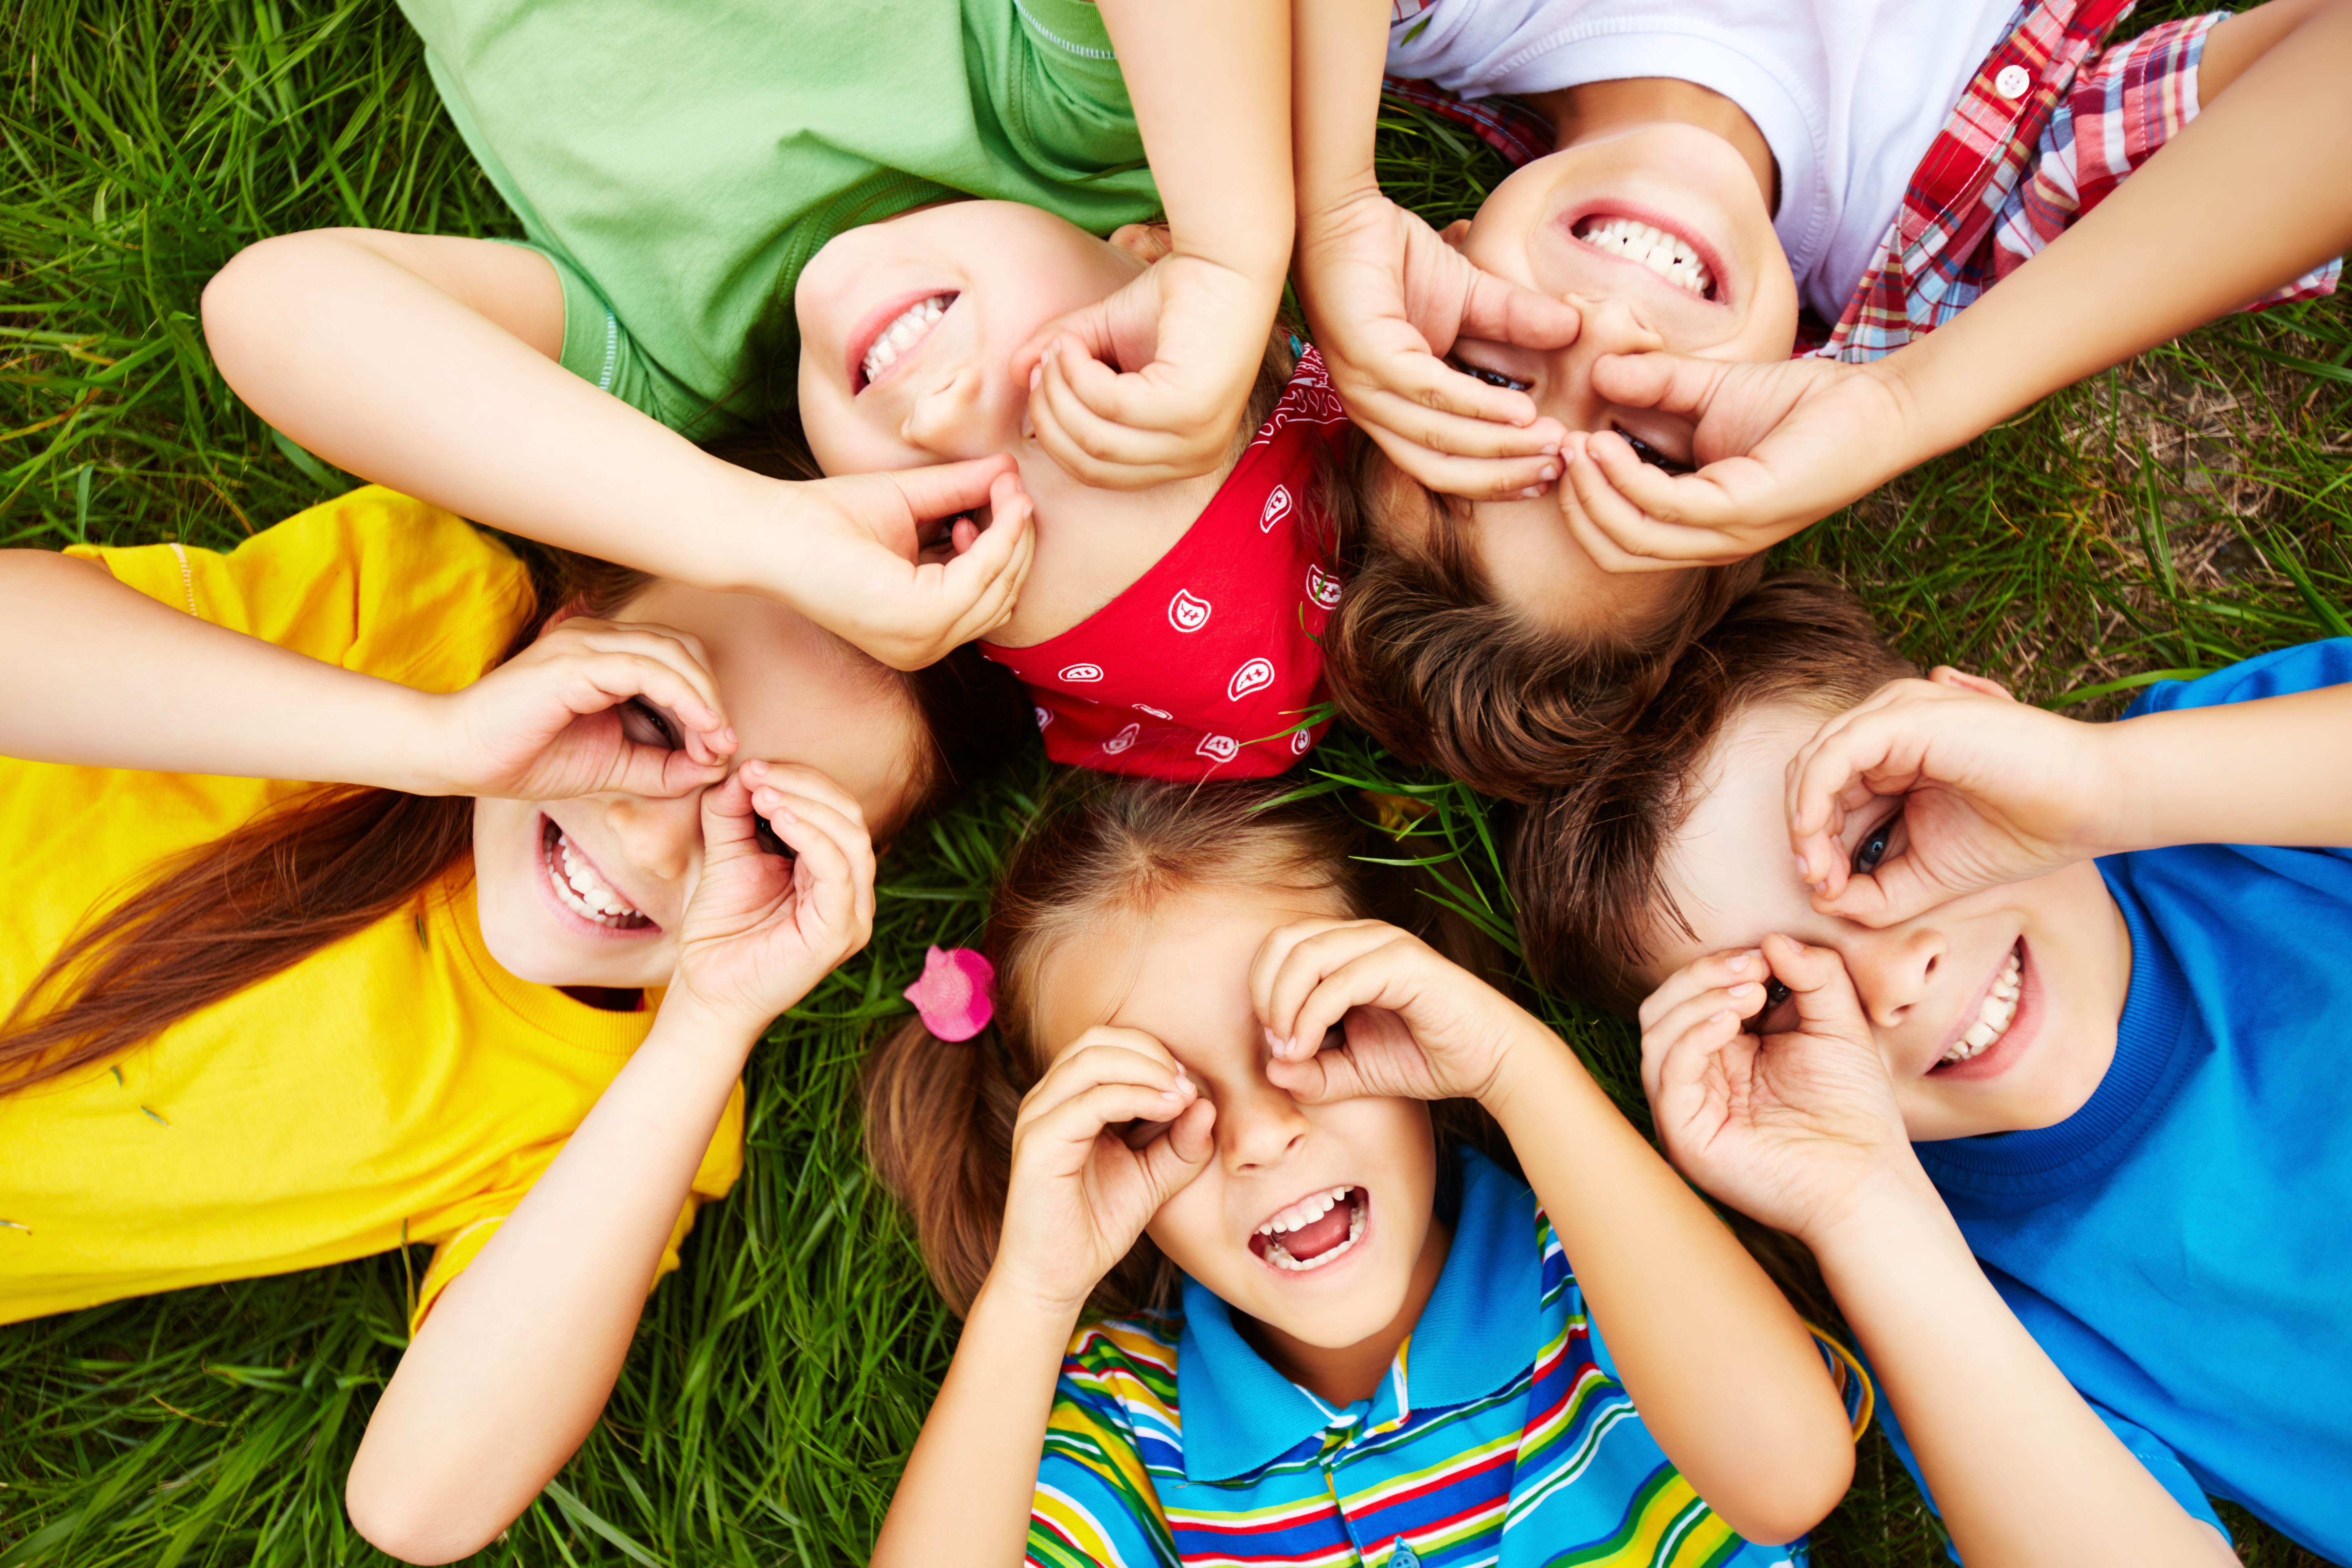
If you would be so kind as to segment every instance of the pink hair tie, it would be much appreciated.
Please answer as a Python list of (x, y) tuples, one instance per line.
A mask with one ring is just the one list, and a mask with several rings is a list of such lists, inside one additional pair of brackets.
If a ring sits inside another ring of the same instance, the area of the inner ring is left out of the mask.
[(994, 973), (989, 959), (976, 951), (961, 948), (943, 950), (935, 945), (928, 949), (923, 974), (902, 993), (915, 1006), (922, 1022), (933, 1036), (944, 1041), (958, 1042), (971, 1039), (988, 1025), (993, 1015), (992, 990)]

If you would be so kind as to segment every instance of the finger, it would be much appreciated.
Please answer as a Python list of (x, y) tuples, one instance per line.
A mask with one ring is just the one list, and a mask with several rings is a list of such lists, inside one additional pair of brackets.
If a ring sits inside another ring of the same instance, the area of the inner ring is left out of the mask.
[(1628, 556), (1688, 565), (1727, 564), (1752, 553), (1739, 539), (1695, 514), (1702, 509), (1682, 487), (1697, 486), (1696, 499), (1703, 503), (1711, 485), (1698, 475), (1671, 477), (1639, 459), (1623, 438), (1613, 432), (1592, 432), (1568, 455), (1570, 486), (1576, 501), (1594, 527)]
[(861, 831), (866, 827), (862, 805), (846, 789), (818, 768), (805, 764), (782, 763), (765, 759), (748, 759), (741, 766), (754, 785), (765, 784), (824, 804), (856, 823)]
[(1050, 357), (1029, 403), (1034, 434), (1040, 446), (1067, 472), (1097, 488), (1139, 489), (1205, 471), (1204, 456), (1213, 458), (1219, 443), (1196, 439), (1191, 422), (1171, 405), (1152, 407), (1136, 399), (1117, 396), (1123, 383), (1139, 382), (1139, 377), (1120, 375), (1090, 360), (1079, 362), (1065, 350)]
[(1809, 945), (1780, 933), (1765, 937), (1761, 949), (1774, 976), (1789, 987), (1796, 1005), (1801, 1028), (1806, 1033), (1832, 1037), (1854, 1037), (1867, 1035), (1859, 1000), (1843, 960), (1833, 950)]
[(1533, 499), (1545, 493), (1553, 480), (1544, 477), (1559, 473), (1559, 459), (1547, 452), (1518, 458), (1487, 458), (1462, 457), (1415, 443), (1397, 431), (1361, 421), (1358, 422), (1391, 463), (1418, 483), (1437, 493), (1478, 501)]
[(1676, 1120), (1667, 1113), (1679, 1097), (1706, 1088), (1709, 1079), (1743, 1065), (1741, 1058), (1751, 1058), (1761, 1042), (1747, 1029), (1735, 1006), (1719, 1005), (1695, 1018), (1667, 1039), (1665, 1047), (1654, 1057), (1645, 1056), (1643, 1067), (1645, 1094), (1663, 1122)]
[(1380, 382), (1348, 390), (1349, 413), (1368, 426), (1388, 429), (1401, 439), (1451, 455), (1481, 459), (1555, 457), (1568, 432), (1555, 417), (1520, 416), (1532, 407), (1525, 394), (1486, 384), (1422, 352), (1382, 365)]
[(1571, 346), (1580, 331), (1580, 312), (1564, 301), (1511, 282), (1474, 266), (1470, 270), (1470, 286), (1462, 312), (1461, 335), (1508, 342), (1530, 350), (1555, 351)]
[(987, 500), (995, 479), (1014, 468), (1011, 455), (1000, 454), (979, 459), (888, 471), (881, 477), (896, 489), (911, 515), (919, 521), (945, 518), (972, 510)]
[(1319, 1049), (1325, 1031), (1345, 1013), (1345, 1005), (1333, 1011), (1328, 1000), (1310, 1016), (1306, 1005), (1329, 977), (1360, 955), (1384, 946), (1394, 934), (1393, 928), (1370, 921), (1318, 921), (1285, 927), (1270, 934), (1253, 970), (1252, 984), (1259, 1003), (1259, 1019), (1278, 1058), (1300, 1059)]
[(861, 819), (820, 798), (793, 794), (768, 784), (755, 786), (751, 803), (796, 857), (796, 880), (802, 866), (821, 880), (811, 886), (845, 890), (847, 917), (860, 932), (870, 931), (874, 906), (875, 858), (871, 841)]
[(1568, 480), (1559, 490), (1559, 505), (1570, 533), (1601, 569), (1616, 574), (1684, 569), (1710, 563), (1704, 552), (1705, 539), (1696, 531), (1676, 529), (1647, 517), (1618, 492), (1589, 456), (1590, 442), (1573, 439), (1563, 455)]
[(726, 776), (729, 767), (723, 757), (702, 761), (689, 751), (635, 742), (621, 736), (617, 742), (619, 748), (608, 761), (602, 778), (580, 794), (619, 792), (654, 799), (673, 799), (717, 783)]
[(1740, 508), (1727, 488), (1728, 482), (1760, 468), (1754, 459), (1743, 456), (1722, 458), (1693, 473), (1672, 474), (1654, 465), (1643, 462), (1622, 435), (1612, 430), (1591, 433), (1586, 443), (1586, 453), (1605, 477), (1612, 489), (1654, 523), (1712, 534), (1715, 552), (1736, 561), (1754, 552), (1731, 530), (1740, 519)]
[(1112, 1081), (1091, 1084), (1024, 1121), (1018, 1134), (1030, 1141), (1041, 1137), (1077, 1149), (1088, 1148), (1106, 1130), (1129, 1121), (1171, 1122), (1196, 1102), (1174, 1092), (1130, 1083)]
[(1201, 1173), (1214, 1151), (1213, 1125), (1216, 1110), (1210, 1100), (1196, 1099), (1185, 1107), (1171, 1123), (1168, 1135), (1152, 1142), (1141, 1154), (1145, 1172), (1159, 1203), (1163, 1204)]
[(1369, 1086), (1353, 1057), (1344, 1050), (1321, 1051), (1297, 1061), (1279, 1060), (1269, 1063), (1265, 1070), (1268, 1080), (1290, 1095), (1300, 1105), (1323, 1105), (1351, 1099), (1377, 1096), (1378, 1091)]
[(1599, 355), (1589, 372), (1593, 388), (1608, 402), (1631, 407), (1651, 408), (1696, 421), (1704, 417), (1731, 366), (1727, 362), (1700, 359), (1664, 351), (1635, 353)]
[(1759, 949), (1745, 947), (1707, 954), (1669, 975), (1640, 1005), (1637, 1016), (1640, 1027), (1647, 1033), (1672, 1008), (1699, 992), (1759, 977), (1766, 973)]
[(1171, 1102), (1189, 1102), (1198, 1092), (1181, 1067), (1158, 1042), (1136, 1031), (1092, 1030), (1081, 1037), (1081, 1044), (1064, 1052), (1025, 1097), (1016, 1122), (1031, 1121), (1100, 1084), (1120, 1084), (1171, 1098)]
[(1034, 558), (1034, 507), (1014, 475), (1004, 475), (992, 493), (992, 521), (967, 549), (950, 562), (919, 569), (918, 575), (937, 573), (936, 593), (945, 605), (955, 608), (947, 626), (950, 646), (960, 645), (995, 628), (1012, 615)]
[(566, 698), (573, 712), (585, 715), (641, 697), (674, 714), (686, 732), (681, 739), (698, 735), (714, 744), (727, 733), (727, 723), (715, 678), (678, 640), (654, 632), (603, 627), (580, 632), (553, 656), (549, 672), (567, 678)]

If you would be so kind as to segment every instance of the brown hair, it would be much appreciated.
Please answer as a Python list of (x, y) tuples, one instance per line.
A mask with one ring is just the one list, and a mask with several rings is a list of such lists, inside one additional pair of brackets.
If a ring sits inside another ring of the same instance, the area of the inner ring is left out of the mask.
[[(13, 1092), (116, 1053), (290, 966), (407, 904), (472, 852), (472, 799), (423, 796), (383, 789), (324, 786), (300, 794), (218, 839), (173, 858), (109, 909), (96, 910), (39, 972), (0, 1023), (0, 1093)], [(901, 823), (876, 825), (877, 839), (989, 769), (1027, 738), (1027, 709), (1007, 673), (971, 656), (909, 674), (884, 671), (898, 681), (923, 720), (923, 744), (914, 764)], [(566, 605), (597, 617), (613, 614), (653, 580), (648, 574), (579, 555), (528, 550), (537, 605), (547, 612)], [(511, 658), (532, 641), (546, 616), (529, 614), (501, 658)]]
[(1337, 708), (1405, 762), (1430, 764), (1490, 795), (1525, 803), (1573, 779), (1588, 755), (1654, 694), (1683, 651), (1762, 576), (1756, 560), (1681, 573), (1681, 591), (1665, 610), (1633, 626), (1599, 626), (1574, 632), (1549, 626), (1498, 601), (1472, 546), (1467, 504), (1405, 480), (1370, 441), (1357, 442), (1350, 489), (1398, 526), (1404, 509), (1426, 509), (1425, 544), (1384, 545), (1380, 528), (1359, 528), (1360, 557), (1325, 637), (1328, 676)]
[[(938, 1042), (917, 1019), (901, 1026), (877, 1051), (866, 1071), (865, 1113), (867, 1156), (882, 1181), (909, 1210), (930, 1276), (954, 1311), (967, 1310), (992, 1262), (1007, 1194), (1013, 1128), (1022, 1098), (1048, 1064), (1035, 1027), (1041, 972), (1052, 952), (1113, 917), (1147, 912), (1186, 890), (1270, 888), (1333, 897), (1351, 916), (1377, 912), (1420, 925), (1444, 947), (1456, 943), (1396, 869), (1360, 858), (1380, 842), (1328, 798), (1286, 801), (1277, 782), (1206, 785), (1070, 775), (1016, 846), (994, 894), (983, 945), (996, 970), (994, 1024), (979, 1038), (962, 1045)], [(1089, 1309), (1116, 1316), (1170, 1301), (1174, 1274), (1146, 1237), (1097, 1286)], [(1513, 1164), (1500, 1133), (1467, 1101), (1436, 1107), (1441, 1142), (1470, 1141)]]
[(1661, 921), (1691, 929), (1663, 883), (1662, 867), (1691, 810), (1718, 735), (1743, 712), (1766, 702), (1794, 702), (1826, 713), (1843, 710), (1916, 669), (1889, 646), (1858, 599), (1840, 586), (1801, 573), (1770, 575), (1682, 653), (1649, 701), (1628, 719), (1616, 741), (1593, 755), (1576, 777), (1522, 811), (1513, 831), (1507, 872), (1526, 962), (1541, 984), (1622, 1016), (1633, 1016), (1650, 988), (1642, 973)]

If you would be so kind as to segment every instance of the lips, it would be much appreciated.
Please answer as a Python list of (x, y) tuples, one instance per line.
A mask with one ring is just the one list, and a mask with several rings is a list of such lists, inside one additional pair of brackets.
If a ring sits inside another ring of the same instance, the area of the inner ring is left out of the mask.
[(1339, 1186), (1312, 1193), (1275, 1213), (1258, 1226), (1248, 1242), (1251, 1252), (1270, 1267), (1286, 1273), (1310, 1272), (1326, 1267), (1350, 1252), (1362, 1237), (1369, 1210), (1369, 1195), (1360, 1187)]
[(658, 931), (657, 925), (617, 891), (583, 851), (572, 842), (551, 817), (541, 817), (541, 864), (551, 894), (562, 908), (586, 921), (614, 932)]
[(899, 296), (870, 311), (848, 342), (847, 378), (853, 395), (885, 377), (898, 362), (910, 356), (960, 297), (955, 290), (931, 290), (918, 294)]
[[(1721, 254), (1705, 236), (1692, 231), (1686, 222), (1647, 206), (1611, 197), (1558, 215), (1569, 237), (1576, 243), (1615, 259), (1633, 263), (1698, 302), (1720, 306), (1729, 305), (1729, 275)], [(1678, 261), (1685, 266), (1679, 277), (1673, 270)], [(1652, 252), (1661, 252), (1657, 264), (1649, 260)], [(1692, 288), (1695, 279), (1704, 287)]]

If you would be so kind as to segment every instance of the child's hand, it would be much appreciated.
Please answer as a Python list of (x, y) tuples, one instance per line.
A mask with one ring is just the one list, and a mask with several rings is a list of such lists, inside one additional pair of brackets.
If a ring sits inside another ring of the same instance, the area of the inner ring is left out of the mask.
[[(1788, 764), (1787, 809), (1790, 841), (1817, 910), (1876, 928), (1895, 924), (1963, 894), (2031, 879), (2105, 850), (2089, 837), (2099, 819), (2119, 809), (2126, 789), (2101, 742), (2104, 730), (2017, 702), (1997, 683), (1939, 667), (1925, 680), (1894, 681), (1859, 705), (1825, 723)], [(1846, 831), (1850, 819), (1870, 816), (1864, 852), (1885, 832), (1885, 845), (1870, 867), (1853, 870)]]
[(1810, 358), (1765, 363), (1717, 362), (1654, 353), (1601, 358), (1592, 371), (1593, 384), (1616, 405), (1652, 408), (1696, 421), (1693, 438), (1697, 471), (1675, 476), (1642, 461), (1620, 435), (1603, 431), (1570, 437), (1561, 504), (1570, 531), (1604, 571), (1642, 572), (1727, 563), (1748, 558), (1858, 498), (1929, 454), (1914, 448), (1908, 402), (1894, 378), (1863, 368)]
[[(1000, 458), (876, 474), (831, 478), (794, 487), (787, 503), (794, 531), (779, 541), (778, 567), (764, 576), (775, 595), (887, 666), (906, 671), (923, 668), (1009, 619), (1034, 555), (1031, 504), (1008, 458)], [(980, 508), (984, 501), (991, 513), (986, 528), (953, 527), (959, 548), (950, 559), (919, 559), (923, 524)]]
[(450, 794), (526, 799), (563, 799), (608, 791), (670, 798), (717, 781), (736, 744), (698, 638), (663, 627), (572, 616), (554, 624), (523, 652), (458, 692), (425, 699), (434, 721), (434, 788)]
[[(677, 963), (665, 1010), (681, 1003), (755, 1036), (869, 940), (874, 909), (874, 854), (860, 808), (848, 794), (814, 769), (753, 760), (701, 798), (704, 864), (677, 933)], [(755, 812), (792, 852), (790, 857), (768, 853), (760, 847)]]
[(1204, 1168), (1212, 1153), (1214, 1110), (1160, 1041), (1136, 1029), (1097, 1026), (1078, 1038), (1024, 1097), (1014, 1127), (1003, 1230), (991, 1273), (991, 1284), (1010, 1286), (1033, 1304), (1076, 1313), (1106, 1273), (1129, 1253), (1152, 1216)]
[(1528, 394), (1486, 384), (1447, 364), (1443, 357), (1464, 334), (1548, 351), (1573, 343), (1580, 324), (1574, 308), (1478, 269), (1418, 216), (1375, 193), (1360, 193), (1338, 210), (1314, 215), (1301, 226), (1297, 286), (1318, 343), (1349, 416), (1414, 479), (1439, 492), (1487, 500), (1529, 494), (1559, 477), (1563, 426), (1539, 413)]
[[(1713, 1195), (1762, 1222), (1802, 1238), (1847, 1217), (1886, 1183), (1909, 1181), (1917, 1172), (1893, 1089), (1843, 963), (1834, 952), (1774, 934), (1758, 950), (1709, 955), (1671, 976), (1642, 1006), (1643, 1083), (1664, 1152), (1678, 1170)], [(1790, 993), (1764, 1017), (1769, 981), (1777, 976)], [(1746, 1032), (1759, 1023), (1775, 1027), (1768, 1036)]]
[(1391, 1096), (1426, 1100), (1488, 1097), (1500, 1086), (1505, 1059), (1514, 1041), (1542, 1027), (1502, 995), (1403, 931), (1377, 921), (1311, 920), (1281, 927), (1267, 936), (1253, 963), (1249, 984), (1272, 1054), (1267, 1078), (1303, 1103), (1312, 1104), (1362, 1096)]
[(1136, 490), (1210, 472), (1230, 457), (1265, 352), (1279, 295), (1281, 279), (1262, 279), (1207, 258), (1179, 253), (1163, 256), (1133, 281), (1103, 300), (1049, 323), (1012, 356), (1011, 372), (1030, 381), (1029, 420), (1037, 441), (1056, 463), (1087, 486)]

